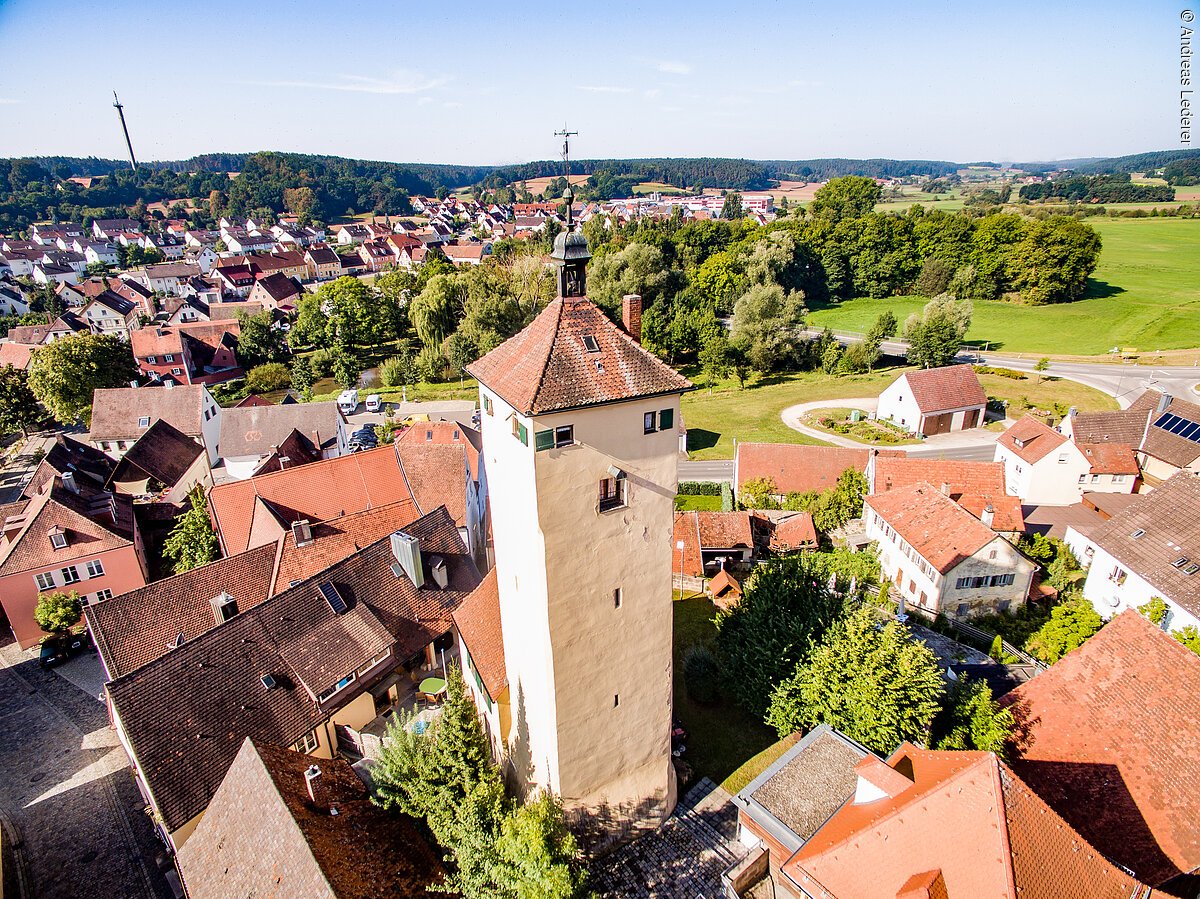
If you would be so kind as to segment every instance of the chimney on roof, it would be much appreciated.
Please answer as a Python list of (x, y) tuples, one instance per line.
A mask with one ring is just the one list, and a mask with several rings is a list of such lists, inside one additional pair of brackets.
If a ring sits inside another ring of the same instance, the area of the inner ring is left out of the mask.
[(73, 494), (79, 494), (79, 487), (75, 479), (75, 475), (73, 471), (68, 470), (61, 473), (61, 480), (64, 487)]
[(1068, 417), (1072, 419), (1076, 417), (1078, 411), (1076, 407), (1073, 406), (1068, 409)]
[(990, 528), (993, 526), (994, 514), (994, 509), (993, 505), (989, 503), (983, 508), (981, 520), (984, 525)]
[(947, 482), (942, 482), (940, 486), (940, 492), (944, 495), (948, 497), (951, 495), (951, 485)]
[(220, 624), (224, 623), (237, 615), (239, 611), (236, 599), (227, 592), (223, 591), (220, 594), (210, 599), (210, 603), (212, 607), (216, 624)]
[(296, 547), (304, 546), (313, 542), (313, 536), (310, 522), (306, 519), (302, 519), (292, 523), (292, 531)]
[(411, 581), (416, 588), (421, 588), (424, 583), (424, 570), (421, 555), (419, 539), (413, 536), (396, 530), (391, 536), (390, 540), (392, 552), (394, 559)]
[(623, 296), (622, 305), (622, 325), (627, 334), (636, 342), (640, 344), (641, 340), (642, 318), (642, 296), (635, 294)]
[(319, 786), (322, 773), (320, 768), (314, 764), (309, 766), (304, 773), (307, 790), (310, 800), (315, 806), (319, 806), (316, 794)]
[(1156, 412), (1159, 413), (1165, 412), (1173, 400), (1173, 396), (1169, 393), (1163, 392), (1160, 396), (1157, 406)]
[(443, 557), (434, 555), (430, 559), (430, 573), (433, 580), (437, 585), (439, 589), (446, 589), (448, 585), (448, 573), (446, 564)]

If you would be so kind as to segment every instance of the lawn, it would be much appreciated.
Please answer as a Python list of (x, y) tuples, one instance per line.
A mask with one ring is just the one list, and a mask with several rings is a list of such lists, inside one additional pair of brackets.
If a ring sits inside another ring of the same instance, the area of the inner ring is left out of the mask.
[(679, 511), (722, 511), (722, 496), (688, 495), (680, 494), (675, 497), (675, 508)]
[(723, 782), (750, 760), (777, 742), (773, 731), (726, 697), (713, 705), (701, 705), (687, 698), (682, 672), (682, 655), (689, 646), (698, 643), (712, 644), (717, 634), (713, 621), (717, 610), (706, 596), (676, 599), (674, 606), (674, 713), (688, 733), (687, 750), (683, 758), (693, 769), (696, 777), (707, 776), (717, 783)]
[[(1161, 349), (1186, 349), (1200, 345), (1200, 281), (1195, 274), (1195, 260), (1200, 257), (1200, 219), (1156, 218), (1134, 219), (1097, 218), (1086, 219), (1102, 237), (1103, 250), (1085, 299), (1072, 303), (1032, 307), (996, 301), (976, 303), (973, 324), (967, 340), (1008, 352), (1053, 355), (1102, 355), (1114, 347), (1133, 347), (1145, 353)], [(879, 313), (890, 309), (902, 323), (909, 313), (920, 310), (927, 300), (919, 297), (897, 297), (880, 299), (862, 298), (815, 310), (810, 317), (812, 325), (865, 332)]]
[(1052, 377), (1042, 377), (1040, 382), (1037, 374), (1031, 373), (1023, 380), (1015, 380), (992, 374), (979, 374), (980, 384), (988, 396), (1008, 401), (1008, 418), (1020, 418), (1031, 408), (1053, 411), (1056, 405), (1068, 408), (1073, 406), (1081, 411), (1106, 411), (1119, 409), (1115, 398), (1078, 382)]

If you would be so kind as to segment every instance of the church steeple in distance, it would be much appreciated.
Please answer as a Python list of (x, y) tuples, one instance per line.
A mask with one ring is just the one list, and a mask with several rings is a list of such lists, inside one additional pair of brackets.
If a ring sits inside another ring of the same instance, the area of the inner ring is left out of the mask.
[(566, 229), (556, 237), (551, 255), (558, 265), (557, 279), (559, 296), (565, 298), (586, 296), (586, 265), (591, 256), (586, 239), (582, 233), (574, 230), (572, 205), (573, 195), (570, 184), (569, 140), (579, 132), (567, 130), (565, 125), (561, 131), (556, 131), (554, 135), (563, 137), (562, 155), (564, 160), (565, 176), (567, 184), (563, 194), (566, 205)]

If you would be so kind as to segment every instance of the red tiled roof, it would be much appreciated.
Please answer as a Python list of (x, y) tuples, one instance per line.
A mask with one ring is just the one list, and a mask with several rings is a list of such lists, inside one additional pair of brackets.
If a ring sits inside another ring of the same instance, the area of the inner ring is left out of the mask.
[[(736, 451), (737, 489), (741, 489), (748, 481), (764, 478), (772, 480), (780, 494), (813, 491), (820, 492), (834, 486), (840, 474), (847, 469), (866, 470), (871, 450), (796, 444), (739, 443)], [(896, 451), (881, 451), (879, 455), (904, 455)]]
[(1068, 442), (1068, 438), (1033, 416), (1027, 414), (1007, 429), (998, 439), (998, 443), (1023, 460), (1031, 464), (1036, 463)]
[(424, 443), (447, 444), (458, 444), (464, 447), (473, 478), (478, 480), (478, 469), (479, 457), (482, 450), (482, 438), (479, 431), (452, 421), (417, 422), (397, 434), (394, 443), (407, 445)]
[(35, 346), (19, 343), (5, 342), (0, 344), (0, 367), (11, 366), (20, 370), (24, 370), (28, 368)]
[(771, 541), (772, 547), (782, 550), (788, 550), (811, 546), (815, 546), (817, 542), (817, 535), (811, 514), (806, 512), (799, 512), (775, 525)]
[(489, 696), (494, 700), (498, 699), (508, 685), (496, 569), (493, 568), (453, 614), (453, 618), (472, 661), (481, 678)]
[[(591, 405), (687, 391), (692, 384), (636, 342), (606, 317), (598, 307), (585, 298), (559, 298), (550, 303), (528, 327), (467, 367), (468, 372), (521, 414), (539, 414)], [(600, 350), (589, 353), (583, 338), (594, 338)]]
[(889, 490), (921, 483), (948, 487), (950, 497), (977, 518), (982, 518), (985, 506), (993, 506), (993, 530), (1001, 532), (1020, 532), (1024, 530), (1024, 519), (1019, 498), (1007, 495), (1003, 463), (978, 461), (918, 458), (909, 456), (880, 456), (876, 458), (872, 493), (884, 493)]
[(931, 565), (943, 575), (960, 562), (974, 554), (998, 537), (996, 533), (932, 485), (917, 484), (866, 497), (865, 503), (878, 514)]
[(903, 896), (993, 897), (1046, 897), (1085, 896), (1089, 899), (1126, 899), (1137, 894), (1138, 881), (1104, 859), (991, 754), (974, 751), (929, 751), (902, 743), (885, 766), (897, 772), (888, 794), (873, 801), (848, 801), (784, 864), (784, 872), (814, 898), (896, 899)]
[(904, 377), (921, 412), (926, 414), (986, 405), (987, 397), (972, 366), (964, 364), (907, 372)]
[(1084, 443), (1078, 445), (1091, 464), (1090, 472), (1095, 474), (1126, 475), (1136, 476), (1140, 473), (1135, 454), (1129, 445), (1109, 443)]
[(130, 344), (135, 357), (141, 359), (151, 356), (159, 357), (168, 354), (183, 354), (181, 333), (178, 329), (167, 326), (156, 326), (137, 329), (130, 332)]
[(1142, 880), (1156, 886), (1200, 866), (1200, 793), (1195, 788), (1200, 779), (1200, 719), (1195, 712), (1195, 697), (1200, 694), (1200, 658), (1131, 609), (1115, 617), (1099, 633), (1050, 668), (1008, 694), (1002, 701), (1017, 716), (1019, 738), (1011, 767), (1048, 804), (1108, 858), (1131, 869)]
[[(684, 575), (700, 576), (704, 574), (702, 555), (704, 549), (727, 549), (754, 546), (749, 512), (686, 511), (675, 515), (673, 545), (681, 541), (685, 542), (683, 565)], [(675, 545), (673, 571), (680, 571), (680, 550)]]

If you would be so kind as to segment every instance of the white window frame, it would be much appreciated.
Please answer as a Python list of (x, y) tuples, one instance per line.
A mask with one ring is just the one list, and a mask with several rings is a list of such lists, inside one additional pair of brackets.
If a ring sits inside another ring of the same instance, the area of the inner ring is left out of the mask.
[(59, 572), (63, 579), (64, 585), (69, 585), (77, 583), (82, 579), (79, 574), (77, 566), (73, 565), (62, 567)]
[(49, 534), (49, 537), (51, 544), (54, 549), (62, 549), (67, 547), (68, 543), (65, 533), (56, 532)]
[(97, 602), (111, 599), (113, 595), (113, 591), (111, 589), (105, 588), (95, 592), (95, 600)]
[(56, 585), (53, 572), (42, 572), (34, 575), (34, 579), (39, 591), (53, 590)]
[(105, 575), (105, 571), (101, 559), (95, 559), (87, 562), (86, 567), (89, 578), (101, 577)]
[(296, 745), (300, 748), (299, 751), (305, 754), (310, 754), (316, 751), (320, 745), (317, 729), (315, 729), (303, 735)]

